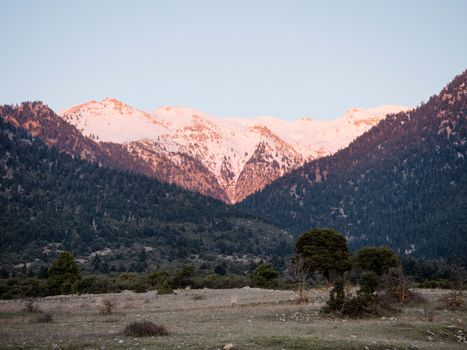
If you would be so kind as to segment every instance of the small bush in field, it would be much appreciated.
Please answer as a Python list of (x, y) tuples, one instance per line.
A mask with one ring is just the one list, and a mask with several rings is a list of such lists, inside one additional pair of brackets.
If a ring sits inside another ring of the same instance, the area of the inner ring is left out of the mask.
[(439, 302), (443, 303), (446, 308), (453, 310), (463, 308), (465, 305), (463, 290), (467, 281), (467, 272), (463, 266), (459, 266), (455, 268), (454, 273), (455, 280), (453, 284), (453, 290), (448, 294), (440, 298)]
[(125, 336), (141, 337), (152, 336), (167, 336), (168, 332), (164, 326), (158, 325), (150, 321), (137, 321), (131, 323), (125, 328), (124, 332)]
[(434, 311), (433, 307), (430, 306), (432, 305), (426, 305), (424, 308), (424, 314), (427, 321), (432, 322), (434, 321)]
[(170, 285), (167, 280), (166, 280), (162, 282), (159, 288), (157, 288), (157, 294), (160, 295), (173, 294), (173, 290), (171, 286)]
[(343, 305), (341, 311), (342, 315), (352, 318), (359, 318), (363, 316), (368, 313), (368, 307), (370, 303), (370, 297), (361, 295), (359, 296), (353, 297), (346, 301)]
[(28, 300), (27, 300), (25, 305), (23, 309), (23, 311), (31, 313), (38, 312), (40, 312), (39, 308), (36, 306), (34, 300), (30, 299)]
[(192, 300), (198, 301), (201, 300), (205, 300), (206, 298), (206, 297), (200, 294), (196, 294), (192, 296)]
[(36, 319), (37, 322), (40, 323), (50, 323), (54, 321), (53, 319), (53, 315), (51, 313), (45, 312), (47, 313), (41, 313)]
[(111, 315), (115, 304), (113, 303), (111, 299), (103, 299), (100, 308), (100, 314), (103, 315)]
[(340, 317), (360, 318), (372, 312), (377, 301), (377, 297), (372, 292), (374, 283), (370, 282), (368, 286), (365, 286), (359, 290), (357, 296), (353, 296), (348, 292), (346, 290), (346, 282), (342, 277), (341, 279), (336, 280), (334, 288), (331, 289), (330, 294), (330, 298), (322, 310), (323, 313), (330, 313)]
[(440, 297), (439, 301), (441, 304), (441, 306), (451, 310), (455, 310), (461, 308), (465, 305), (464, 298), (461, 290), (452, 290), (452, 291), (445, 295), (441, 297)]

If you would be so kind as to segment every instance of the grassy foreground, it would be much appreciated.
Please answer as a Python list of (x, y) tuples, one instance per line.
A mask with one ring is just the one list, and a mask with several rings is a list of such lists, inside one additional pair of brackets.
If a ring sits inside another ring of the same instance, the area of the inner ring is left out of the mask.
[[(47, 297), (35, 300), (34, 305), (44, 313), (52, 313), (53, 322), (44, 323), (37, 320), (40, 313), (24, 311), (26, 300), (0, 300), (0, 349), (213, 349), (221, 349), (226, 343), (233, 343), (236, 349), (427, 349), (467, 349), (467, 343), (462, 342), (466, 335), (467, 310), (452, 311), (437, 307), (438, 298), (449, 291), (437, 290), (417, 290), (423, 295), (434, 310), (434, 319), (431, 323), (425, 315), (424, 305), (407, 306), (391, 316), (360, 320), (335, 319), (318, 314), (327, 297), (327, 290), (313, 290), (309, 291), (310, 303), (296, 304), (296, 292), (244, 288), (223, 290), (179, 290), (176, 295), (157, 295), (153, 292), (137, 294), (127, 292), (118, 294)], [(126, 325), (135, 320), (149, 320), (165, 326), (169, 332), (169, 336), (138, 338), (124, 336), (123, 331)], [(114, 305), (112, 315), (101, 315), (99, 311), (104, 299), (110, 299)]]

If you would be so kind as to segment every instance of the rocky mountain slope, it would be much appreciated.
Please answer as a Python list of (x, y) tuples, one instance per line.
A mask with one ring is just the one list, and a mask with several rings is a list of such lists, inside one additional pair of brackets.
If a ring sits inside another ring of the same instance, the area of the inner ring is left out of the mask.
[(403, 112), (388, 117), (358, 138), (347, 147), (333, 155), (312, 161), (270, 184), (264, 190), (245, 199), (239, 206), (247, 211), (266, 218), (298, 234), (312, 227), (333, 227), (346, 234), (354, 246), (387, 244), (395, 248), (401, 253), (435, 257), (465, 257), (467, 245), (467, 72), (465, 70), (437, 95), (430, 98), (428, 102), (411, 111)]
[(46, 144), (69, 154), (98, 164), (102, 166), (116, 168), (143, 174), (149, 176), (153, 174), (152, 169), (143, 161), (137, 158), (134, 154), (130, 154), (124, 146), (116, 143), (104, 142), (97, 142), (89, 138), (84, 136), (72, 125), (66, 122), (52, 111), (49, 107), (40, 102), (25, 102), (17, 106), (6, 105), (0, 106), (0, 116), (6, 122), (17, 128), (21, 128), (26, 130), (34, 137), (38, 137)]
[(283, 121), (268, 117), (260, 117), (255, 119), (235, 118), (216, 118), (204, 113), (187, 108), (173, 107), (162, 107), (152, 113), (147, 113), (129, 106), (117, 100), (108, 98), (102, 101), (93, 101), (72, 107), (59, 113), (63, 120), (75, 126), (85, 136), (99, 144), (108, 143), (118, 145), (151, 169), (152, 176), (164, 182), (173, 183), (185, 188), (219, 199), (227, 203), (236, 203), (283, 175), (298, 167), (308, 160), (331, 154), (346, 146), (356, 137), (377, 123), (388, 114), (408, 109), (401, 106), (383, 106), (373, 109), (350, 109), (340, 118), (329, 121), (316, 121), (306, 118), (291, 122)]

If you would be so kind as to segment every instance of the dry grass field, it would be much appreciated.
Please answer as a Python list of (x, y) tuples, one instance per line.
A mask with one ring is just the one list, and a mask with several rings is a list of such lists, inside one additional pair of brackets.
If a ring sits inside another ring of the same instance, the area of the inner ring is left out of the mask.
[[(118, 294), (47, 297), (35, 300), (33, 305), (43, 312), (28, 312), (24, 310), (27, 300), (0, 301), (0, 349), (221, 349), (225, 344), (232, 343), (236, 349), (403, 349), (467, 349), (466, 332), (467, 310), (448, 311), (438, 305), (438, 299), (449, 291), (437, 290), (419, 290), (434, 310), (433, 322), (428, 320), (424, 305), (407, 306), (392, 315), (362, 320), (337, 319), (322, 315), (318, 312), (328, 295), (326, 290), (313, 290), (309, 291), (310, 303), (296, 304), (296, 292), (245, 288), (222, 290), (182, 290), (173, 295), (157, 295), (153, 292), (137, 294), (127, 292)], [(136, 338), (124, 336), (123, 331), (126, 325), (135, 320), (149, 320), (165, 326), (169, 332), (169, 336)], [(111, 315), (102, 315), (100, 311), (104, 299), (110, 299), (113, 304)], [(51, 312), (53, 322), (38, 322), (38, 316)]]

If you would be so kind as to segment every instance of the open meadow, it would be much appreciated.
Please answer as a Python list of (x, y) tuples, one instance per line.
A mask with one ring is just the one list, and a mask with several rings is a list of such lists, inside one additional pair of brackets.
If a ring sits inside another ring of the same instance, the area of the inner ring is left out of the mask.
[[(356, 320), (332, 318), (318, 313), (328, 296), (326, 289), (314, 289), (309, 292), (309, 302), (298, 305), (296, 292), (289, 291), (246, 288), (239, 289), (213, 290), (178, 290), (174, 295), (158, 295), (154, 292), (139, 293), (125, 292), (117, 294), (56, 296), (35, 299), (28, 312), (25, 308), (28, 304), (27, 300), (0, 300), (0, 349), (221, 349), (230, 342), (237, 349), (407, 349), (467, 349), (466, 332), (467, 310), (446, 310), (438, 303), (438, 299), (450, 291), (422, 289), (417, 290), (426, 300), (425, 304), (401, 307), (399, 312), (383, 317)], [(123, 335), (123, 331), (129, 323), (138, 320), (149, 320), (166, 327), (169, 336), (136, 338)], [(104, 300), (111, 300), (111, 315), (102, 315), (101, 310)], [(433, 309), (433, 322), (427, 316), (427, 309)], [(42, 316), (49, 313), (53, 316), (48, 320)]]

